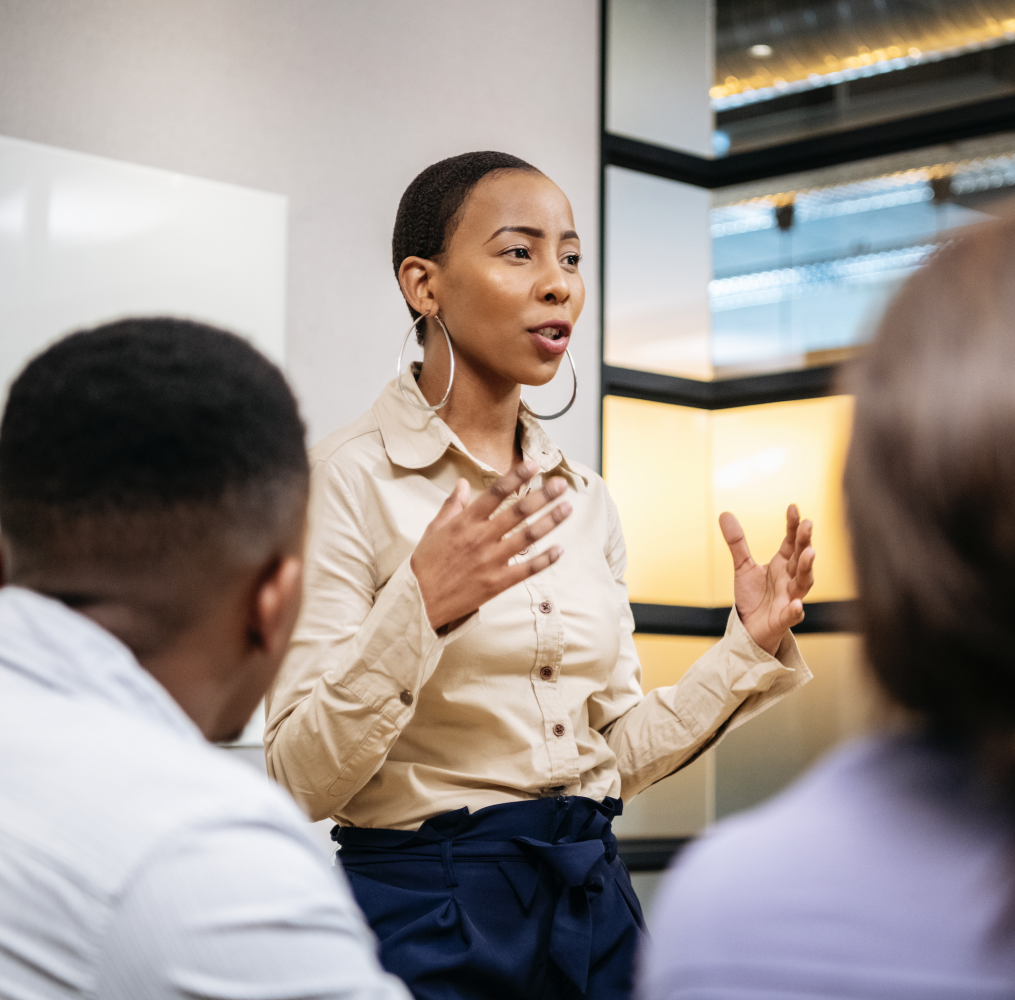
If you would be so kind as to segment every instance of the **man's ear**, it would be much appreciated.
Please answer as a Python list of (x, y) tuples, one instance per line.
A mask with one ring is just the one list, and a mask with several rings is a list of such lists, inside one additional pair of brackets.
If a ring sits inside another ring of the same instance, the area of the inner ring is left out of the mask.
[(413, 256), (405, 259), (400, 266), (398, 276), (399, 283), (407, 304), (419, 313), (426, 315), (436, 314), (439, 310), (439, 303), (436, 298), (436, 280), (438, 267), (433, 261)]
[(287, 556), (279, 559), (262, 579), (255, 592), (250, 611), (251, 618), (248, 624), (248, 634), (250, 643), (270, 658), (281, 657), (285, 651), (298, 617), (302, 598), (303, 560), (296, 556)]

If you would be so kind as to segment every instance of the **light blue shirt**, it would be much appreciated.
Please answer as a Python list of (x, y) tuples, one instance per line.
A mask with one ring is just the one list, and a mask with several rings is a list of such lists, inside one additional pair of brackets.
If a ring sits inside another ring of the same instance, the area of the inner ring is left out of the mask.
[(639, 995), (644, 1000), (841, 1000), (998, 1000), (1015, 997), (1015, 820), (997, 807), (957, 759), (917, 738), (883, 736), (862, 741), (837, 751), (787, 791), (759, 809), (727, 821), (686, 852), (666, 878), (653, 909), (653, 939), (644, 958)]
[(211, 997), (223, 1000), (295, 1000), (304, 997), (409, 1000), (403, 985), (380, 969), (373, 939), (339, 869), (331, 869), (307, 836), (306, 821), (287, 797), (253, 771), (206, 742), (193, 723), (115, 637), (62, 604), (21, 588), (0, 589), (0, 998), (15, 1000), (84, 996), (122, 1000)]

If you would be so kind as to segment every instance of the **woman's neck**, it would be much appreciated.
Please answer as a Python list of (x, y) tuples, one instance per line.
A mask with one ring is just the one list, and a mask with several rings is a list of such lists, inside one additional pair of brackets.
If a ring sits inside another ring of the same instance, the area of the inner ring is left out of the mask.
[[(437, 413), (462, 442), (471, 455), (503, 474), (522, 459), (517, 433), (520, 387), (517, 383), (502, 379), (487, 370), (478, 370), (462, 352), (456, 351), (454, 382), (449, 401)], [(426, 349), (423, 367), (418, 382), (419, 389), (431, 405), (441, 401), (447, 388), (449, 368), (446, 345), (442, 342), (439, 350)]]

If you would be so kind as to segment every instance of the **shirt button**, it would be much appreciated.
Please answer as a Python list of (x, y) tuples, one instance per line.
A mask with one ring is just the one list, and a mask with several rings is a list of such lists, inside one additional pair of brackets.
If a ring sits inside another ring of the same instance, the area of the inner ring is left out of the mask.
[(411, 692), (407, 690), (404, 690), (400, 693), (399, 698), (403, 705), (410, 706), (413, 702), (413, 696)]
[(553, 732), (556, 737), (562, 737), (565, 733), (565, 726), (559, 723), (553, 726)]
[(550, 680), (553, 675), (553, 669), (548, 666), (544, 666), (540, 671), (540, 677), (545, 680)]
[(545, 600), (539, 604), (539, 611), (545, 614), (549, 614), (552, 610), (552, 606), (550, 602)]

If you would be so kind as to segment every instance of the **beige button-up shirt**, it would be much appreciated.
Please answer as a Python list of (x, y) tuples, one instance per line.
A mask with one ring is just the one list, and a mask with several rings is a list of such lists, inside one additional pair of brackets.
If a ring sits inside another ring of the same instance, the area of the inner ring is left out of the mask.
[(724, 638), (695, 663), (677, 685), (643, 694), (624, 577), (626, 554), (619, 518), (601, 477), (562, 456), (533, 417), (521, 412), (523, 454), (539, 464), (540, 476), (564, 476), (574, 513), (524, 558), (552, 544), (563, 544), (564, 554), (554, 565), (491, 600), (445, 636), (431, 629), (409, 559), (423, 531), (460, 478), (468, 479), (474, 496), (498, 479), (498, 472), (473, 457), (438, 415), (411, 408), (392, 381), (360, 420), (331, 434), (311, 450), (311, 501), (304, 604), (289, 653), (267, 700), (266, 757), (269, 772), (315, 820), (331, 816), (341, 825), (412, 830), (437, 813), (557, 794), (629, 798), (694, 759), (706, 746), (811, 678), (790, 634), (773, 658), (754, 643), (733, 610)]

